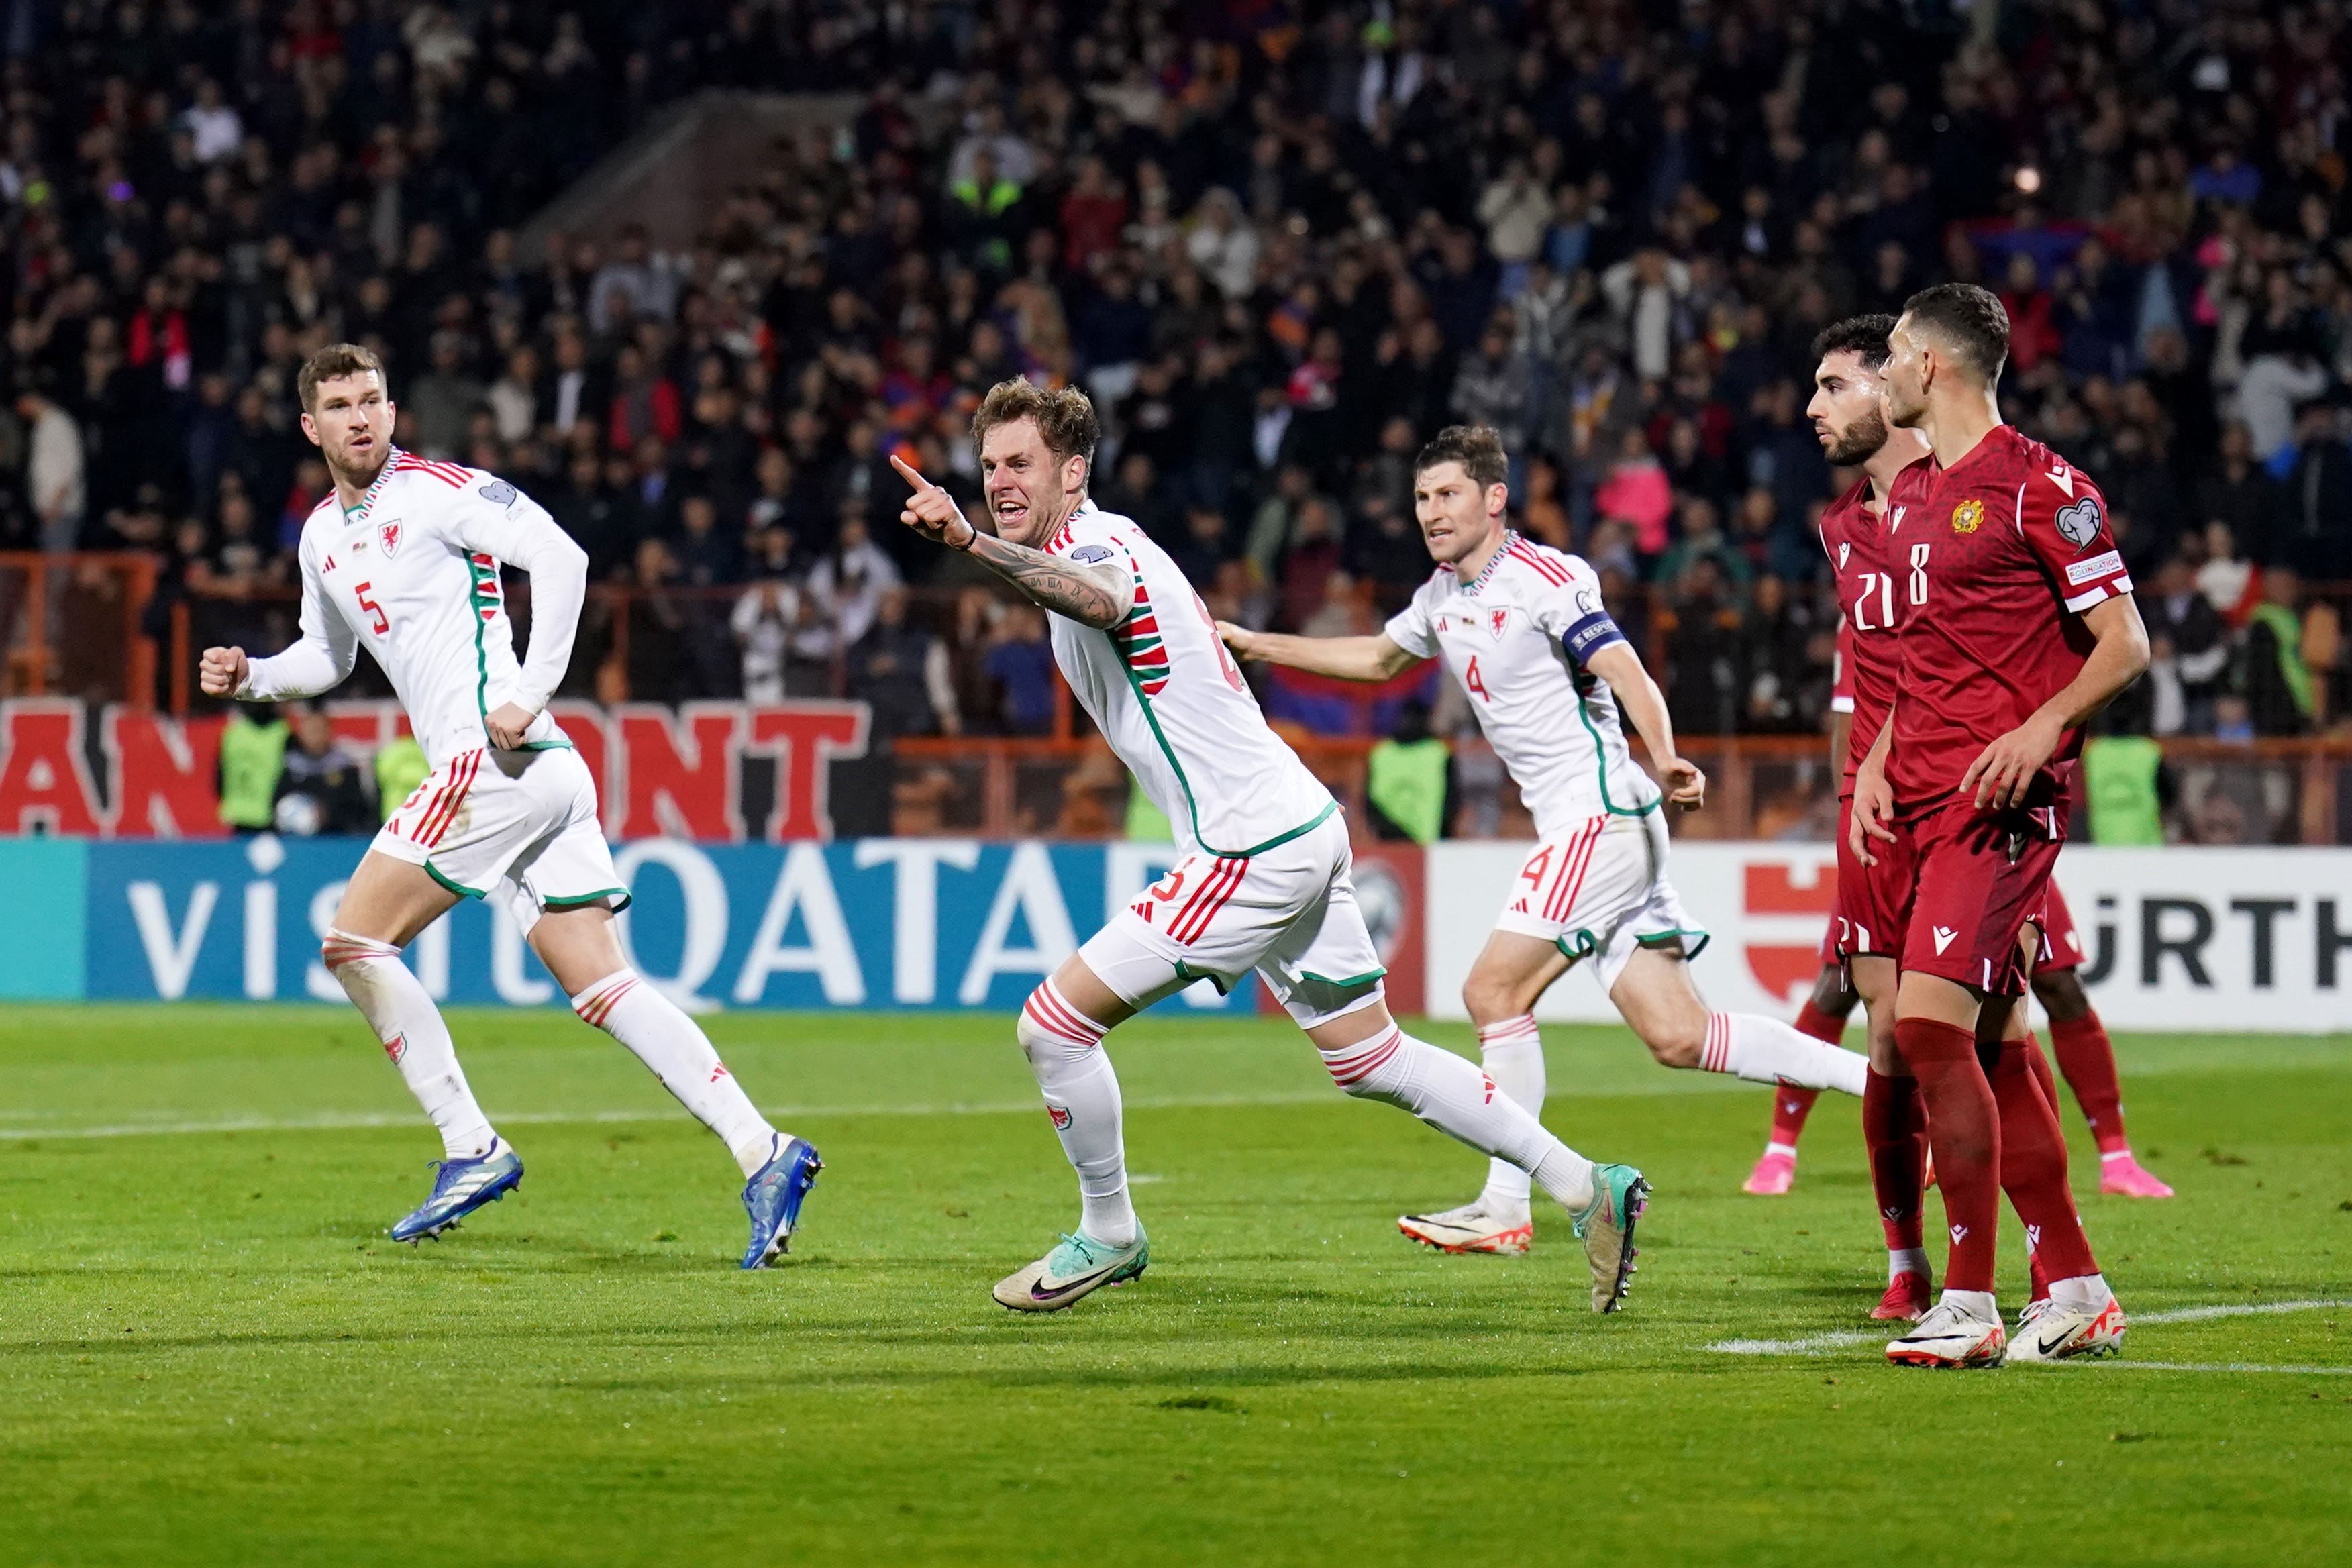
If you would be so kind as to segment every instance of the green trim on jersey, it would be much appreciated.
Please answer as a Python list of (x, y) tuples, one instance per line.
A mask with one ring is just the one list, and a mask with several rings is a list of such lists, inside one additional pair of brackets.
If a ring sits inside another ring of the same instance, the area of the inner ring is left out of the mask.
[(576, 749), (568, 737), (559, 737), (535, 741), (527, 741), (515, 749), (527, 752), (557, 749)]
[(428, 859), (420, 862), (432, 878), (444, 888), (461, 896), (479, 900), (486, 898), (486, 892), (468, 888), (452, 880), (438, 871)]
[[(487, 651), (484, 629), (487, 623), (484, 612), (489, 602), (483, 591), (483, 569), (472, 559), (472, 552), (467, 551), (466, 563), (472, 580), (469, 589), (469, 606), (471, 611), (478, 664), (478, 712), (484, 724), (487, 740)], [(497, 566), (488, 568), (492, 580), (496, 580)]]
[[(1120, 665), (1140, 706), (1157, 745), (1175, 772), (1183, 789), (1194, 842), (1214, 856), (1232, 859), (1249, 858), (1292, 841), (1321, 825), (1339, 807), (1336, 798), (1328, 800), (1325, 808), (1308, 821), (1251, 848), (1240, 850), (1223, 850), (1206, 844), (1199, 825), (1197, 802), (1189, 779), (1159, 724), (1149, 696), (1143, 692), (1141, 677), (1121, 657)], [(1108, 629), (1097, 629), (1117, 653), (1119, 645)]]
[(1605, 810), (1611, 814), (1632, 817), (1641, 817), (1657, 810), (1663, 802), (1663, 796), (1637, 808), (1627, 809), (1615, 804), (1610, 794), (1607, 779), (1608, 762), (1605, 746), (1591, 720), (1583, 695), (1579, 693), (1575, 704), (1577, 714), (1595, 746), (1597, 779)]

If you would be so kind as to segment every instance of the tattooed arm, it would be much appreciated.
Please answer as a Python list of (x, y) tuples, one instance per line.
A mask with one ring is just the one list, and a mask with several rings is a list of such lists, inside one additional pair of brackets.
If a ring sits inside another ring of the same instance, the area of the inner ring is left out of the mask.
[(967, 551), (1034, 603), (1095, 629), (1107, 629), (1124, 621), (1133, 602), (1133, 577), (1110, 563), (1086, 564), (982, 533), (963, 517), (950, 495), (895, 455), (890, 461), (915, 489), (903, 508), (900, 521), (935, 541)]
[(1126, 619), (1133, 601), (1133, 577), (1111, 563), (1083, 564), (973, 530), (967, 551), (1035, 604), (1095, 629), (1108, 629)]

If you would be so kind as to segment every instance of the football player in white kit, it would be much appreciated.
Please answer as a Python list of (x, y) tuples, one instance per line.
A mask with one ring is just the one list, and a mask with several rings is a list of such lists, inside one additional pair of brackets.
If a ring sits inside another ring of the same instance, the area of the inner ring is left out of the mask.
[[(1507, 455), (1492, 429), (1454, 425), (1440, 433), (1417, 457), (1415, 512), (1438, 570), (1377, 636), (1318, 639), (1218, 628), (1234, 653), (1339, 678), (1385, 680), (1419, 660), (1440, 656), (1471, 698), (1482, 729), (1518, 784), (1541, 841), (1525, 862), (1463, 990), (1488, 1078), (1532, 1114), (1540, 1114), (1547, 1082), (1534, 1005), (1556, 979), (1588, 957), (1621, 1016), (1663, 1065), (1732, 1073), (1751, 1081), (1863, 1092), (1866, 1059), (1761, 1016), (1709, 1011), (1686, 970), (1708, 938), (1686, 915), (1665, 873), (1669, 841), (1659, 807), (1700, 808), (1706, 783), (1700, 769), (1679, 756), (1663, 695), (1603, 606), (1597, 577), (1584, 560), (1527, 539), (1507, 527)], [(1446, 1250), (1523, 1254), (1533, 1241), (1525, 1174), (1496, 1161), (1481, 1196), (1461, 1208), (1400, 1218), (1407, 1237)], [(1632, 760), (1619, 725), (1620, 701), (1643, 736), (1664, 791)]]
[(900, 520), (946, 547), (966, 550), (1050, 614), (1055, 659), (1108, 742), (1176, 829), (1181, 854), (1164, 879), (1119, 912), (1029, 997), (1016, 1030), (1081, 1190), (1080, 1223), (1044, 1257), (997, 1283), (993, 1298), (1013, 1311), (1049, 1312), (1142, 1274), (1150, 1260), (1147, 1238), (1129, 1198), (1118, 1084), (1101, 1041), (1110, 1027), (1202, 977), (1226, 988), (1254, 968), (1311, 1039), (1338, 1084), (1349, 1094), (1384, 1101), (1531, 1176), (1567, 1208), (1589, 1254), (1593, 1311), (1612, 1312), (1624, 1293), (1648, 1185), (1630, 1166), (1593, 1164), (1568, 1148), (1463, 1058), (1405, 1036), (1385, 1009), (1381, 965), (1355, 899), (1348, 831), (1334, 799), (1267, 726), (1203, 604), (1167, 555), (1130, 519), (1099, 510), (1087, 495), (1098, 424), (1085, 393), (1007, 381), (990, 391), (972, 422), (992, 534), (974, 528), (948, 494), (894, 456), (912, 491)]
[[(433, 1000), (399, 952), (462, 897), (499, 897), (583, 1018), (625, 1043), (697, 1117), (725, 1141), (743, 1172), (751, 1232), (742, 1268), (762, 1268), (784, 1249), (822, 1161), (805, 1141), (775, 1131), (751, 1104), (694, 1021), (628, 967), (613, 924), (628, 901), (604, 839), (592, 777), (545, 706), (567, 667), (586, 587), (587, 556), (537, 504), (488, 473), (411, 455), (391, 444), (395, 413), (375, 355), (344, 343), (319, 350), (299, 373), (303, 433), (321, 449), (335, 487), (306, 520), (299, 542), (301, 641), (274, 657), (249, 659), (242, 648), (208, 648), (201, 657), (201, 686), (208, 695), (267, 701), (313, 697), (345, 680), (363, 645), (389, 677), (433, 771), (383, 826), (345, 887), (322, 956), (443, 1136), (445, 1155), (427, 1201), (391, 1228), (399, 1241), (435, 1236), (520, 1184), (524, 1166), (477, 1104)], [(528, 661), (518, 662), (500, 588), (502, 563), (530, 572), (534, 609)]]

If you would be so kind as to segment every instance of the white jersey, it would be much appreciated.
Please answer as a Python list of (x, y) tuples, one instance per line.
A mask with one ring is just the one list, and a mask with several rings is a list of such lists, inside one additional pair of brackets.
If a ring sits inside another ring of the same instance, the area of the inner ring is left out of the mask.
[(1102, 511), (1088, 500), (1046, 541), (1045, 551), (1084, 564), (1115, 563), (1134, 574), (1134, 601), (1125, 621), (1106, 632), (1050, 613), (1053, 651), (1064, 674), (1111, 747), (1171, 823), (1181, 843), (1221, 856), (1248, 857), (1302, 834), (1338, 810), (1335, 799), (1270, 728), (1202, 601), (1173, 561), (1131, 519)]
[[(521, 750), (570, 744), (544, 706), (567, 668), (586, 585), (586, 555), (540, 507), (509, 485), (478, 470), (424, 459), (394, 449), (359, 505), (345, 512), (331, 493), (307, 519), (298, 549), (302, 576), (301, 641), (274, 657), (252, 660), (238, 697), (278, 701), (317, 695), (347, 678), (362, 644), (384, 670), (434, 769), (462, 753), (488, 747), (486, 716), (509, 702), (536, 712)], [(533, 619), (529, 664), (519, 663), (500, 585), (500, 564), (509, 562), (532, 573)]]
[(1582, 663), (1598, 649), (1624, 640), (1602, 605), (1598, 578), (1585, 561), (1510, 533), (1476, 580), (1465, 585), (1450, 567), (1441, 567), (1384, 629), (1400, 647), (1420, 658), (1440, 657), (1473, 699), (1481, 727), (1517, 784), (1541, 839), (1559, 839), (1602, 815), (1639, 815), (1655, 810), (1661, 795), (1654, 782), (1630, 758), (1611, 687)]

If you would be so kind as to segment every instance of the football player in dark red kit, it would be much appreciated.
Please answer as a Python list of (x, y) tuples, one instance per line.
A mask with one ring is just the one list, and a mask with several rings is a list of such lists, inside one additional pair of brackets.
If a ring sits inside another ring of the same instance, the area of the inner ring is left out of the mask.
[[(2020, 938), (2042, 908), (2064, 825), (2059, 766), (2079, 753), (2081, 726), (2146, 669), (2149, 645), (2099, 492), (2072, 464), (2001, 422), (1995, 393), (2008, 348), (2008, 318), (1996, 296), (1971, 285), (1940, 285), (1913, 296), (1891, 334), (1885, 387), (1889, 422), (1927, 436), (1933, 457), (1887, 522), (1908, 597), (1894, 712), (1857, 774), (1848, 847), (1864, 864), (1885, 862), (1911, 895), (1903, 915), (1895, 1039), (1917, 1081), (1952, 1241), (1942, 1297), (1916, 1328), (1888, 1346), (1889, 1360), (1908, 1365), (1979, 1366), (2099, 1353), (2119, 1347), (2125, 1318), (2093, 1257), (2065, 1181), (2065, 1152), (2055, 1115), (2029, 1064), (2037, 1051), (2011, 1019), (2024, 985)], [(2021, 1313), (2012, 1345), (1997, 1312), (1993, 1291), (1998, 1205), (2005, 1186), (2051, 1292)]]
[[(1916, 495), (1927, 465), (1927, 440), (1916, 430), (1888, 428), (1884, 416), (1882, 380), (1894, 318), (1861, 316), (1835, 324), (1816, 339), (1816, 391), (1807, 411), (1832, 465), (1862, 467), (1864, 476), (1824, 511), (1819, 527), (1842, 606), (1840, 680), (1852, 687), (1850, 740), (1842, 756), (1841, 828), (1849, 810), (1861, 755), (1885, 727), (1899, 672), (1898, 630), (1923, 596), (1916, 560), (1905, 555), (1900, 495)], [(1893, 1020), (1900, 907), (1909, 890), (1888, 881), (1889, 866), (1865, 866), (1843, 846), (1828, 965), (1799, 1027), (1821, 1038), (1837, 1040), (1843, 1030), (1818, 999), (1843, 988), (1846, 973), (1867, 1005), (1870, 1062), (1864, 1098), (1864, 1124), (1874, 1188), (1889, 1251), (1889, 1286), (1874, 1316), (1916, 1320), (1928, 1309), (1929, 1278), (1920, 1226), (1924, 1133), (1915, 1084), (1895, 1046)], [(1780, 1170), (1768, 1170), (1777, 1150), (1769, 1146), (1748, 1188), (1759, 1191), (1759, 1177), (1780, 1177), (1761, 1190), (1783, 1192), (1793, 1171), (1794, 1129), (1790, 1127)], [(1776, 1097), (1776, 1143), (1797, 1092), (1783, 1088)]]

